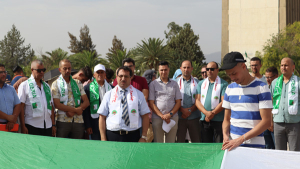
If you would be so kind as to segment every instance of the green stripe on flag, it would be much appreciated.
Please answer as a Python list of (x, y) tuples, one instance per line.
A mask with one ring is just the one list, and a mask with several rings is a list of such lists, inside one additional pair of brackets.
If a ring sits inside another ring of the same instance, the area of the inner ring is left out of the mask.
[(126, 168), (130, 169), (137, 168), (153, 169), (168, 168), (189, 169), (193, 168), (214, 169), (219, 169), (221, 165), (224, 153), (221, 149), (223, 143), (214, 143), (210, 144), (200, 143), (170, 143), (166, 144), (160, 143), (133, 143), (107, 142), (88, 140), (80, 140), (28, 135), (16, 133), (0, 132), (1, 142), (1, 149), (0, 158), (1, 168), (88, 168)]

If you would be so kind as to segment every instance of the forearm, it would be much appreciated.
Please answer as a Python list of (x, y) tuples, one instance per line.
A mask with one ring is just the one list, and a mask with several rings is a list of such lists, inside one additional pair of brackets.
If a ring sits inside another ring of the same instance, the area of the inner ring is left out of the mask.
[(106, 135), (106, 116), (100, 115), (99, 120), (99, 129), (101, 137), (101, 140), (107, 140)]
[(179, 109), (181, 106), (181, 100), (177, 100), (175, 105), (171, 111), (174, 113), (172, 114), (176, 114)]
[(142, 116), (142, 134), (143, 136), (147, 136), (147, 132), (149, 127), (149, 114), (148, 113)]
[(160, 117), (163, 116), (163, 115), (154, 103), (154, 101), (153, 100), (149, 100), (149, 105), (151, 109), (152, 109), (154, 113)]
[(204, 107), (199, 99), (198, 98), (195, 102), (196, 107), (206, 116), (208, 116), (207, 111)]
[(8, 115), (5, 113), (1, 111), (0, 112), (0, 119), (4, 119), (7, 120), (8, 119)]
[(214, 110), (213, 109), (214, 114), (218, 114), (219, 113), (223, 110), (225, 109), (222, 107), (222, 102), (220, 102)]
[(224, 119), (223, 123), (222, 124), (223, 136), (225, 136), (229, 137), (230, 129), (230, 121)]
[(148, 102), (149, 90), (147, 89), (143, 89), (142, 92), (144, 96), (146, 101)]
[(15, 105), (13, 112), (13, 116), (14, 114), (17, 118), (19, 116), (21, 109), (21, 104), (17, 104), (18, 105)]
[(59, 102), (60, 103), (56, 103), (54, 102), (55, 107), (59, 110), (61, 111), (68, 112), (75, 112), (75, 107), (71, 107), (63, 104)]
[(24, 107), (25, 109), (25, 104), (23, 103), (21, 103), (21, 109), (19, 117), (20, 118), (20, 122), (21, 126), (24, 126), (25, 128), (25, 117), (24, 116), (25, 112)]
[[(271, 126), (271, 121), (266, 119), (265, 120), (261, 120), (255, 127), (243, 135), (245, 135), (245, 141), (246, 140), (247, 140), (257, 136), (262, 133)], [(244, 136), (240, 136), (243, 137), (244, 137)]]
[(55, 116), (54, 107), (52, 107), (51, 113), (51, 117), (52, 125), (55, 125)]

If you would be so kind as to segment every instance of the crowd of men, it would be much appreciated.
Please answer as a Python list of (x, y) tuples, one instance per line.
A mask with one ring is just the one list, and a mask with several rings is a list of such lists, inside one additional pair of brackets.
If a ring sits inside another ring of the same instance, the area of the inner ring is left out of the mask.
[[(278, 70), (274, 67), (268, 68), (264, 75), (260, 74), (261, 61), (258, 57), (251, 58), (250, 65), (252, 73), (250, 74), (245, 63), (244, 57), (238, 52), (230, 52), (224, 56), (222, 68), (215, 62), (211, 62), (201, 68), (202, 80), (192, 76), (193, 67), (190, 60), (184, 60), (174, 75), (173, 79), (169, 78), (169, 63), (165, 61), (160, 62), (158, 68), (159, 77), (156, 76), (156, 72), (152, 70), (145, 71), (143, 77), (135, 75), (135, 61), (130, 58), (123, 59), (122, 66), (116, 70), (116, 79), (112, 80), (114, 72), (101, 64), (95, 65), (93, 73), (89, 67), (82, 68), (75, 75), (71, 75), (72, 65), (70, 61), (66, 59), (59, 61), (59, 76), (50, 86), (43, 79), (46, 70), (42, 61), (34, 60), (31, 64), (31, 76), (27, 79), (19, 66), (14, 69), (14, 77), (10, 85), (5, 83), (7, 72), (4, 65), (0, 64), (0, 125), (5, 125), (5, 130), (14, 131), (16, 126), (20, 125), (20, 133), (47, 136), (53, 136), (65, 138), (84, 139), (85, 132), (93, 140), (129, 142), (152, 142), (148, 131), (153, 131), (153, 142), (184, 143), (187, 139), (194, 143), (223, 143), (222, 149), (232, 149), (238, 146), (255, 147), (272, 149), (287, 150), (287, 144), (290, 151), (300, 151), (300, 135), (299, 91), (299, 78), (294, 74), (295, 64), (291, 58), (282, 58), (280, 68), (282, 75), (278, 77)], [(230, 84), (218, 76), (220, 70), (225, 71), (232, 81)]]

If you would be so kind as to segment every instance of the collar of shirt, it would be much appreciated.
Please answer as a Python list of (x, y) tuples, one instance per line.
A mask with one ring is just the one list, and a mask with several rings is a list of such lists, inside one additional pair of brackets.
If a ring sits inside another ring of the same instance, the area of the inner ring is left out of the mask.
[[(156, 79), (157, 81), (163, 83), (163, 82), (160, 77)], [(168, 83), (171, 81), (169, 77), (168, 79)]]
[(5, 82), (3, 86), (1, 87), (3, 88), (0, 87), (2, 89), (5, 87), (7, 87), (7, 84)]
[[(130, 84), (126, 89), (125, 87), (126, 92), (125, 93), (129, 91), (130, 91)], [(120, 86), (118, 92), (119, 94), (121, 90), (123, 90), (125, 89), (122, 89)]]

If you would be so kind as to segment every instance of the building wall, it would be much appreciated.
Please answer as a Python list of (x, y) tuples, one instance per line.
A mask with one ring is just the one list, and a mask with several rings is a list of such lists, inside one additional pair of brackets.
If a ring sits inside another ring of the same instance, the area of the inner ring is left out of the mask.
[(263, 46), (268, 39), (270, 39), (272, 34), (277, 34), (279, 31), (279, 15), (278, 0), (229, 0), (229, 24), (228, 28), (229, 32), (229, 51), (238, 51), (245, 55), (245, 52), (247, 52), (248, 58), (254, 57), (256, 51), (262, 51)]

